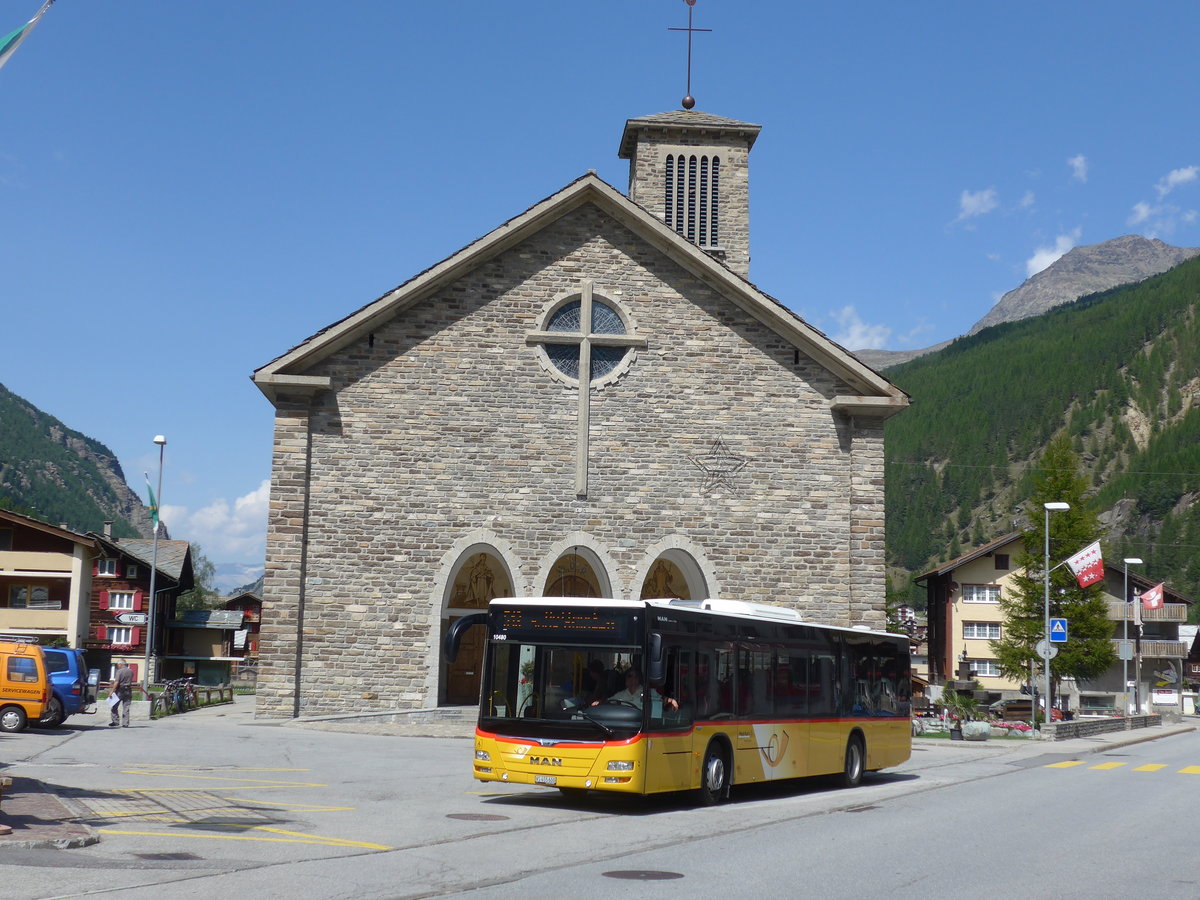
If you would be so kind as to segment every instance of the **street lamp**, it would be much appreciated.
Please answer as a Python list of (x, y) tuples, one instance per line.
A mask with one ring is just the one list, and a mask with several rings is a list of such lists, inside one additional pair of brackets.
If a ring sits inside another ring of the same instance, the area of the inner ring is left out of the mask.
[(1123, 703), (1126, 720), (1126, 727), (1130, 728), (1130, 717), (1128, 682), (1128, 628), (1130, 611), (1128, 579), (1128, 565), (1143, 565), (1143, 559), (1132, 557), (1123, 559), (1124, 566), (1123, 615), (1123, 641), (1122, 645), (1123, 677)]
[(164, 435), (157, 435), (152, 439), (159, 449), (158, 489), (154, 501), (155, 509), (153, 523), (152, 548), (152, 559), (148, 605), (147, 627), (143, 681), (143, 692), (148, 697), (151, 680), (152, 646), (154, 637), (155, 619), (158, 532), (161, 519), (161, 508), (163, 461), (164, 451), (167, 441)]
[[(1055, 511), (1065, 511), (1070, 509), (1070, 504), (1063, 502), (1047, 502), (1043, 504), (1045, 512), (1044, 545), (1044, 621), (1043, 646), (1045, 653), (1043, 657), (1044, 663), (1044, 690), (1043, 701), (1046, 706), (1046, 723), (1050, 722), (1050, 660), (1049, 656), (1050, 642), (1049, 601), (1050, 568), (1049, 543), (1050, 512)], [(1036, 707), (1034, 713), (1034, 719), (1036, 723)]]

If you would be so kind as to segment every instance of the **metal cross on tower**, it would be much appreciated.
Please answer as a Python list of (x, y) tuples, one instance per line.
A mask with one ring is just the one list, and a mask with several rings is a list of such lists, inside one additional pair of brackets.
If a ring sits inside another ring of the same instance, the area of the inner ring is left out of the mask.
[(687, 76), (687, 92), (681, 103), (684, 109), (691, 110), (695, 105), (695, 100), (691, 92), (692, 46), (692, 35), (696, 32), (711, 32), (712, 28), (693, 28), (693, 8), (698, 0), (683, 0), (689, 6), (689, 22), (687, 28), (668, 27), (668, 30), (677, 31), (686, 31), (688, 35)]

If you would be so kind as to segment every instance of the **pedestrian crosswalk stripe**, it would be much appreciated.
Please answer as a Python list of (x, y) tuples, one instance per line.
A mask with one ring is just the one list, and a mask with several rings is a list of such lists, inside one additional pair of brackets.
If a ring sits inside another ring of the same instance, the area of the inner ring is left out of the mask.
[(1125, 766), (1126, 764), (1122, 762), (1108, 762), (1089, 767), (1095, 770), (1109, 770), (1119, 768)]
[(1148, 764), (1136, 768), (1132, 771), (1141, 772), (1155, 772), (1167, 767), (1165, 764)]
[(1072, 760), (1048, 765), (1049, 768), (1069, 768), (1085, 764), (1084, 762), (1079, 760)]
[(1179, 774), (1200, 774), (1200, 766), (1189, 766), (1179, 770)]

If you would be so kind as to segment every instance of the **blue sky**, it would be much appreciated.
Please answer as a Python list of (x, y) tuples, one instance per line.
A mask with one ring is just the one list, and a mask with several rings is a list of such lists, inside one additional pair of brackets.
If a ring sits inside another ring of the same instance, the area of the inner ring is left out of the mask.
[[(624, 190), (628, 166), (615, 155), (625, 119), (676, 109), (685, 91), (686, 36), (666, 30), (687, 24), (684, 0), (528, 0), (516, 4), (390, 0), (268, 3), (59, 0), (0, 73), (0, 256), (5, 337), (0, 384), (112, 448), (143, 497), (142, 471), (157, 469), (154, 434), (167, 435), (163, 514), (174, 536), (197, 541), (212, 561), (262, 565), (272, 408), (248, 380), (251, 371), (591, 170)], [(1200, 127), (1192, 110), (1200, 69), (1193, 42), (1200, 11), (1185, 2), (809, 3), (697, 0), (694, 24), (715, 30), (695, 37), (693, 87), (698, 109), (764, 126), (751, 158), (752, 280), (846, 347), (920, 348), (963, 333), (1006, 292), (1071, 247), (1138, 232), (1180, 246), (1200, 246)], [(33, 16), (39, 0), (0, 0), (0, 34)]]

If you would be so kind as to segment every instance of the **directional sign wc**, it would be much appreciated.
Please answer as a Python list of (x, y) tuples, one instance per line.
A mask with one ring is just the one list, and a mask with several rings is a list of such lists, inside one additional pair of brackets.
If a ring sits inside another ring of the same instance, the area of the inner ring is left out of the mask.
[(1050, 631), (1049, 640), (1053, 643), (1065, 643), (1068, 639), (1068, 624), (1066, 618), (1050, 618)]

